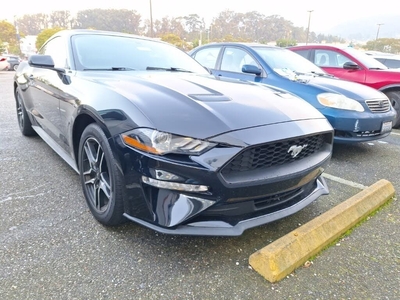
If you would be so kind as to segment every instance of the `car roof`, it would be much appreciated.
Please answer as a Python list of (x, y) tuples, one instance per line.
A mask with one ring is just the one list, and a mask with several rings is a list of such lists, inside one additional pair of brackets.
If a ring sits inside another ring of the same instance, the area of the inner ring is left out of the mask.
[(65, 29), (67, 30), (62, 30), (54, 34), (53, 36), (65, 36), (70, 37), (76, 35), (88, 35), (86, 34), (95, 35), (105, 35), (122, 36), (131, 37), (146, 40), (153, 41), (157, 41), (161, 43), (166, 43), (158, 39), (142, 36), (126, 33), (111, 31), (102, 30), (84, 29)]
[(203, 46), (220, 45), (226, 45), (224, 46), (233, 45), (231, 46), (240, 45), (250, 47), (262, 47), (275, 48), (284, 49), (282, 48), (277, 46), (265, 44), (254, 42), (214, 42), (203, 45)]
[(400, 60), (400, 55), (392, 54), (388, 54), (389, 53), (385, 54), (367, 54), (370, 56), (374, 58), (390, 59), (393, 60)]
[(302, 45), (290, 46), (287, 48), (311, 48), (315, 47), (324, 48), (332, 48), (341, 49), (352, 48), (352, 47), (347, 45), (325, 44), (308, 44), (306, 45)]

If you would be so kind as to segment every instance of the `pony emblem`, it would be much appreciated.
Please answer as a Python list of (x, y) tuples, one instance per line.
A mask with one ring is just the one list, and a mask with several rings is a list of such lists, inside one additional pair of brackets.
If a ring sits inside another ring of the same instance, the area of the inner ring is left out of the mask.
[(300, 154), (301, 151), (308, 146), (308, 144), (304, 144), (306, 145), (300, 146), (294, 145), (290, 147), (288, 151), (286, 152), (290, 153), (293, 158), (294, 158), (299, 154)]

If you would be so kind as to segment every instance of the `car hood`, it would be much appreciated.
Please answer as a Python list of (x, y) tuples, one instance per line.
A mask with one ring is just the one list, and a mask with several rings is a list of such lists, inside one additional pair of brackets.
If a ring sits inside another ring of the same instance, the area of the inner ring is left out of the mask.
[[(318, 111), (309, 104), (302, 100), (289, 94), (260, 85), (241, 82), (237, 80), (221, 79), (206, 75), (205, 76), (183, 73), (159, 72), (113, 72), (91, 79), (99, 84), (102, 88), (106, 87), (134, 104), (135, 109), (140, 111), (148, 121), (147, 125), (162, 131), (200, 138), (207, 138), (231, 131), (248, 128), (298, 120), (315, 119), (325, 119)], [(127, 115), (132, 118), (133, 113), (124, 110)], [(138, 126), (146, 126), (146, 124), (138, 124)]]
[(356, 100), (360, 102), (365, 102), (365, 100), (376, 99), (382, 99), (382, 97), (386, 97), (382, 93), (372, 88), (365, 85), (350, 81), (340, 79), (333, 77), (321, 76), (315, 75), (305, 76), (301, 76), (297, 79), (308, 85), (318, 88), (322, 90), (321, 92), (334, 92), (342, 94), (352, 99)]

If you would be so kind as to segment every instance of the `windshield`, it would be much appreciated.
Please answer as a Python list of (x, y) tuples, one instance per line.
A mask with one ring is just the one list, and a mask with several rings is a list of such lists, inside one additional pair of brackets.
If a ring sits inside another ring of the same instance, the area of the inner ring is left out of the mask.
[(273, 70), (283, 76), (289, 76), (293, 73), (309, 74), (312, 73), (327, 75), (327, 73), (317, 66), (305, 58), (298, 54), (292, 51), (285, 49), (281, 48), (265, 47), (254, 47), (254, 49), (265, 61)]
[(385, 65), (365, 53), (350, 47), (348, 48), (342, 49), (358, 60), (363, 64), (369, 69), (388, 69)]
[(112, 71), (119, 70), (140, 70), (177, 71), (192, 72), (205, 74), (209, 74), (201, 65), (187, 54), (172, 45), (152, 40), (143, 39), (136, 37), (119, 36), (102, 34), (86, 34), (84, 35), (76, 35), (72, 37), (72, 41), (78, 70), (108, 70)]

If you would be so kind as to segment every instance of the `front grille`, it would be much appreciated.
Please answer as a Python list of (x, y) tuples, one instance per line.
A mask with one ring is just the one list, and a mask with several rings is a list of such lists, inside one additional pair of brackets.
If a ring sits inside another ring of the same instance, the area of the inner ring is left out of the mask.
[(216, 216), (220, 220), (235, 225), (240, 221), (284, 210), (298, 203), (303, 200), (311, 194), (318, 184), (314, 180), (301, 187), (288, 191), (279, 193), (275, 195), (261, 197), (257, 197), (243, 201), (233, 203), (227, 202), (223, 202), (217, 205), (212, 206), (207, 209), (190, 221), (195, 222), (210, 221), (215, 220)]
[(325, 142), (325, 135), (321, 134), (321, 135), (310, 136), (281, 141), (250, 147), (245, 149), (223, 168), (221, 173), (224, 175), (228, 175), (234, 173), (243, 172), (267, 168), (299, 160), (309, 156), (319, 151), (323, 146)]
[(256, 209), (264, 209), (279, 205), (289, 201), (300, 195), (301, 195), (304, 191), (302, 187), (297, 189), (285, 192), (284, 192), (254, 200), (254, 205)]
[(379, 100), (366, 100), (366, 103), (368, 107), (371, 111), (375, 113), (379, 113), (388, 112), (390, 109), (390, 103), (388, 99), (381, 99)]

